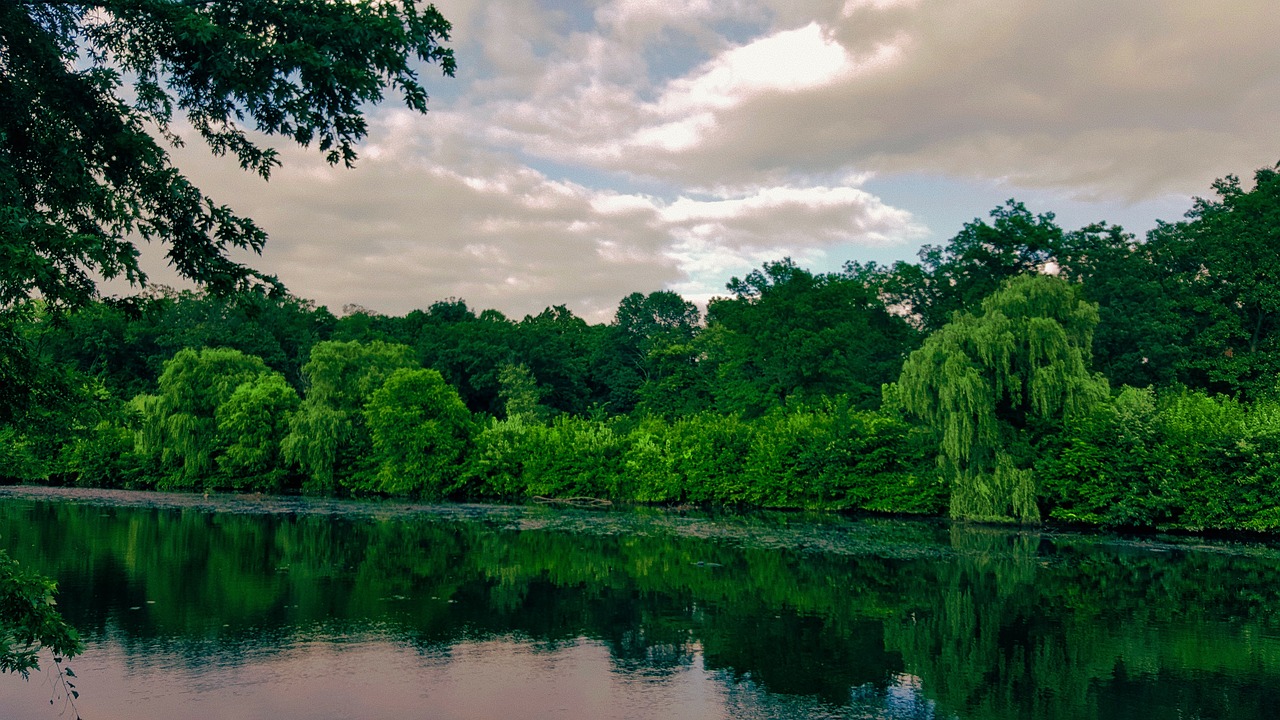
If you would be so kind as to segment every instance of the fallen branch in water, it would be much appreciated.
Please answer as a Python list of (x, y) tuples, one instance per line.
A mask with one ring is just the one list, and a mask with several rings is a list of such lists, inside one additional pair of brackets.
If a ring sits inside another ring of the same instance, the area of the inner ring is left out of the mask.
[(563, 505), (588, 508), (597, 507), (607, 507), (612, 505), (612, 501), (597, 498), (583, 497), (559, 498), (553, 498), (542, 496), (533, 496), (533, 501), (537, 503), (544, 504)]

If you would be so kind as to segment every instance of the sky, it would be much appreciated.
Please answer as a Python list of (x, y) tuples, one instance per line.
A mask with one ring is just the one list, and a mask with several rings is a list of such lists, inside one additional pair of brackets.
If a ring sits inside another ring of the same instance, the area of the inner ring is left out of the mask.
[[(329, 168), (316, 151), (279, 145), (284, 162), (267, 183), (193, 142), (173, 154), (178, 165), (217, 201), (253, 218), (271, 235), (266, 250), (247, 262), (280, 278), (293, 293), (338, 311), (349, 304), (396, 316), (450, 297), (517, 319), (560, 304), (592, 322), (607, 322), (626, 294), (671, 289), (698, 303), (724, 293), (729, 278), (786, 256), (815, 271), (837, 271), (844, 262), (913, 260), (923, 243), (943, 243), (971, 221), (1013, 197), (1036, 213), (1053, 212), (1068, 231), (1102, 219), (1142, 235), (1159, 220), (1175, 221), (1224, 174), (1245, 178), (1280, 161), (1280, 17), (1273, 0), (623, 0), (439, 0), (435, 5), (452, 24), (457, 77), (424, 66), (430, 111), (412, 114), (395, 96), (369, 111), (370, 132), (355, 169)], [(147, 261), (154, 282), (169, 282), (153, 250)]]

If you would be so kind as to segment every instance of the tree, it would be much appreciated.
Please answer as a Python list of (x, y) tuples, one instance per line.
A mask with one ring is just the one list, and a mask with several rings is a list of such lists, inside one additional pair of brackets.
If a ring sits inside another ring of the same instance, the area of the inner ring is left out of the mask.
[(248, 131), (286, 137), (306, 147), (315, 142), (329, 163), (354, 164), (357, 144), (367, 133), (363, 110), (395, 89), (411, 109), (425, 113), (427, 95), (418, 78), (415, 60), (437, 63), (446, 76), (455, 72), (453, 52), (444, 46), (451, 26), (432, 6), (420, 7), (417, 0), (236, 0), (177, 2), (170, 0), (98, 0), (84, 3), (12, 0), (0, 4), (0, 116), (0, 242), (6, 262), (0, 264), (0, 305), (37, 293), (55, 304), (82, 302), (95, 294), (94, 276), (144, 281), (134, 242), (137, 238), (166, 244), (168, 259), (177, 272), (218, 292), (261, 281), (276, 282), (228, 258), (233, 249), (260, 251), (267, 236), (253, 222), (210, 200), (174, 167), (165, 148), (147, 130), (176, 145), (175, 115), (183, 116), (216, 155), (232, 154), (243, 168), (266, 178), (279, 162), (275, 149), (261, 147)]
[(631, 293), (620, 301), (614, 320), (609, 326), (601, 328), (591, 358), (591, 376), (596, 388), (597, 403), (612, 413), (626, 413), (634, 409), (640, 400), (643, 385), (656, 381), (654, 355), (666, 353), (671, 346), (688, 347), (698, 331), (701, 317), (697, 307), (673, 291), (657, 291), (646, 295), (639, 292)]
[(1188, 333), (1187, 358), (1180, 365), (1179, 379), (1187, 384), (1217, 392), (1255, 397), (1275, 390), (1280, 367), (1280, 237), (1280, 166), (1257, 170), (1253, 189), (1246, 190), (1236, 176), (1230, 175), (1213, 183), (1216, 199), (1198, 198), (1182, 223), (1162, 223), (1149, 234), (1147, 244), (1173, 283), (1179, 288), (1181, 320)]
[(1053, 429), (1060, 430), (1066, 417), (1081, 415), (1108, 393), (1105, 379), (1089, 370), (1092, 335), (1098, 321), (1097, 307), (1082, 298), (1080, 288), (1053, 276), (1025, 275), (1010, 279), (982, 302), (982, 314), (962, 313), (927, 338), (923, 346), (909, 355), (897, 383), (885, 392), (933, 428), (940, 440), (940, 462), (952, 481), (951, 514), (957, 518), (1038, 521), (1037, 488), (1030, 469), (1038, 442)]
[(545, 309), (536, 316), (527, 316), (516, 326), (507, 362), (524, 363), (545, 390), (542, 401), (549, 411), (576, 414), (586, 412), (589, 406), (588, 359), (594, 338), (591, 328), (562, 304)]
[(263, 374), (240, 384), (215, 411), (217, 431), (223, 452), (217, 459), (218, 466), (233, 488), (263, 491), (280, 491), (288, 468), (282, 456), (281, 443), (288, 429), (289, 418), (299, 404), (298, 394), (278, 372)]
[(366, 344), (355, 342), (326, 341), (315, 344), (303, 371), (306, 387), (305, 398), (291, 420), (289, 431), (282, 444), (285, 460), (300, 465), (307, 478), (304, 489), (314, 492), (333, 493), (339, 485), (349, 488), (367, 484), (369, 474), (373, 472), (369, 434), (363, 415), (364, 404), (392, 373), (403, 368), (419, 368), (412, 349), (406, 346), (378, 341)]
[(519, 418), (527, 422), (537, 422), (542, 420), (547, 412), (540, 402), (544, 391), (538, 386), (537, 381), (528, 367), (523, 364), (505, 363), (499, 370), (500, 396), (504, 401), (505, 417), (509, 419)]
[(670, 420), (704, 411), (714, 404), (710, 394), (711, 384), (706, 372), (699, 367), (699, 351), (696, 343), (666, 343), (657, 345), (649, 351), (646, 361), (648, 368), (643, 384), (638, 388), (636, 409), (643, 414), (658, 416)]
[(712, 391), (720, 410), (757, 415), (796, 400), (845, 394), (862, 406), (878, 403), (880, 385), (891, 380), (900, 368), (906, 351), (915, 344), (916, 334), (902, 318), (889, 313), (874, 289), (858, 279), (838, 274), (815, 275), (786, 259), (765, 265), (742, 279), (733, 278), (728, 287), (735, 297), (712, 299), (707, 310), (708, 326), (698, 339), (707, 359), (701, 364), (712, 369)]
[(1147, 243), (1139, 243), (1119, 226), (1097, 223), (1066, 234), (1055, 258), (1063, 278), (1082, 284), (1085, 298), (1099, 305), (1099, 320), (1093, 343), (1094, 367), (1107, 377), (1113, 386), (1147, 387), (1168, 385), (1177, 381), (1179, 368), (1185, 362), (1190, 326), (1182, 311), (1187, 290), (1162, 262), (1160, 255)]
[(683, 299), (679, 294), (672, 291), (657, 291), (646, 296), (639, 292), (633, 293), (622, 299), (615, 314), (614, 324), (628, 337), (633, 339), (641, 352), (647, 352), (651, 344), (660, 339), (672, 342), (689, 342), (696, 332), (700, 321), (700, 313), (694, 304)]
[(414, 311), (404, 320), (413, 327), (409, 334), (423, 366), (439, 371), (447, 382), (457, 389), (471, 411), (501, 415), (505, 401), (501, 398), (500, 368), (507, 362), (524, 362), (513, 350), (514, 336), (518, 327), (497, 311), (487, 310), (477, 316), (462, 300), (452, 299), (431, 304), (426, 312)]
[(58, 656), (66, 657), (77, 654), (84, 648), (77, 632), (67, 624), (56, 610), (53, 596), (56, 586), (54, 582), (32, 571), (24, 569), (4, 551), (0, 551), (0, 673), (17, 673), (26, 678), (30, 670), (38, 668), (38, 654), (42, 648), (48, 648)]
[(193, 487), (198, 480), (211, 485), (218, 455), (225, 449), (219, 434), (218, 411), (233, 395), (241, 385), (259, 380), (262, 376), (275, 375), (260, 358), (226, 348), (203, 348), (199, 350), (184, 349), (167, 362), (159, 381), (159, 392), (154, 402), (145, 402), (143, 452), (158, 456), (162, 466), (171, 470), (173, 476), (166, 481), (174, 487)]
[(425, 369), (401, 369), (394, 372), (370, 398), (362, 411), (371, 435), (373, 456), (378, 469), (365, 489), (394, 494), (411, 494), (440, 497), (455, 489), (454, 482), (460, 469), (460, 461), (469, 437), (470, 413), (455, 390), (446, 384), (438, 371)]
[(954, 313), (963, 310), (976, 310), (983, 299), (998, 288), (1002, 282), (1020, 274), (1037, 271), (1053, 257), (1062, 239), (1062, 231), (1056, 224), (1052, 213), (1034, 215), (1020, 202), (1011, 199), (990, 212), (991, 223), (975, 218), (944, 246), (926, 245), (919, 251), (920, 265), (898, 262), (883, 278), (883, 290), (894, 303), (909, 310), (924, 330), (936, 330), (949, 321)]

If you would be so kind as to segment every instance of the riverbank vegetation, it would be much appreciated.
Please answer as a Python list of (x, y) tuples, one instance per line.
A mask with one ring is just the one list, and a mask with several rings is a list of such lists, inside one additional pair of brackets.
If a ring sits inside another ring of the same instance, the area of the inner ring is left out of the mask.
[(450, 298), (399, 318), (351, 307), (339, 315), (301, 299), (260, 291), (214, 294), (162, 289), (65, 308), (30, 299), (7, 306), (1, 324), (0, 476), (9, 482), (181, 490), (500, 500), (583, 497), (629, 502), (866, 510), (1029, 522), (1055, 520), (1144, 528), (1280, 530), (1280, 325), (1280, 172), (1262, 168), (1250, 187), (1228, 176), (1180, 222), (1161, 223), (1142, 240), (1108, 223), (1068, 231), (1013, 200), (967, 225), (945, 245), (924, 247), (917, 262), (883, 266), (850, 262), (840, 272), (814, 273), (784, 258), (736, 279), (703, 311), (670, 290), (628, 295), (608, 323), (590, 324), (560, 305), (518, 320)]

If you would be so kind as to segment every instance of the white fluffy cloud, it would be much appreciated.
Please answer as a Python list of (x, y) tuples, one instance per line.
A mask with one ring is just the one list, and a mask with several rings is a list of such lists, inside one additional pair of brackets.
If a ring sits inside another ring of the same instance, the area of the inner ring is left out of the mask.
[[(1270, 0), (1162, 0), (1075, 0), (694, 0), (690, 2), (531, 0), (438, 0), (439, 9), (454, 23), (459, 78), (428, 81), (433, 110), (425, 117), (379, 107), (356, 171), (328, 169), (309, 151), (287, 151), (285, 167), (266, 185), (193, 149), (180, 152), (181, 165), (216, 198), (256, 218), (273, 236), (258, 266), (278, 274), (297, 293), (336, 308), (351, 302), (397, 314), (450, 296), (519, 316), (556, 303), (602, 321), (628, 292), (674, 288), (698, 300), (720, 291), (729, 276), (783, 255), (814, 263), (863, 248), (899, 247), (905, 259), (920, 239), (959, 228), (924, 228), (918, 218), (939, 199), (904, 189), (913, 177), (967, 178), (1080, 198), (1131, 200), (1205, 191), (1213, 178), (1275, 162), (1274, 128), (1280, 125), (1280, 17)], [(871, 176), (901, 179), (894, 207), (865, 189)]]

